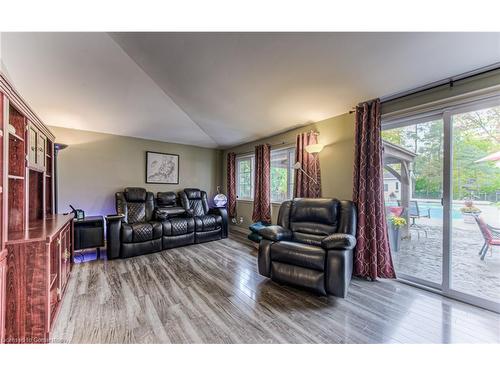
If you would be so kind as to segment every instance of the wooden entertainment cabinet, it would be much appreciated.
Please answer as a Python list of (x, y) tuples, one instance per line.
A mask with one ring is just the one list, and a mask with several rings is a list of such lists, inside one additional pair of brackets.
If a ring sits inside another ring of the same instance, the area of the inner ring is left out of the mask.
[(0, 72), (0, 175), (0, 335), (0, 343), (45, 343), (53, 339), (50, 334), (70, 274), (73, 243), (72, 235), (73, 215), (54, 215), (54, 136), (14, 89), (4, 76)]

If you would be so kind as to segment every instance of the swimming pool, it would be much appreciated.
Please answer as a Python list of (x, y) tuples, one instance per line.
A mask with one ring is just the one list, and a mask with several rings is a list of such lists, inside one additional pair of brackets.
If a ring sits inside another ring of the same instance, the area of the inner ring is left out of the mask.
[[(439, 202), (433, 203), (435, 202), (420, 202), (418, 203), (421, 216), (422, 215), (426, 215), (429, 208), (431, 219), (443, 219), (443, 208)], [(458, 219), (462, 219), (462, 215), (459, 208), (454, 206), (452, 210), (452, 220)], [(392, 207), (397, 206), (397, 202), (386, 202), (386, 206)]]

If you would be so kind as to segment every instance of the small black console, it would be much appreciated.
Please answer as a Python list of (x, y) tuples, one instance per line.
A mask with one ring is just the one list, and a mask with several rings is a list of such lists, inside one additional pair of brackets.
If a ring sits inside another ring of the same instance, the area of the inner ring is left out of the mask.
[(82, 219), (74, 219), (74, 250), (80, 250), (93, 248), (97, 248), (97, 259), (100, 259), (100, 248), (104, 246), (104, 220), (102, 216), (88, 216)]

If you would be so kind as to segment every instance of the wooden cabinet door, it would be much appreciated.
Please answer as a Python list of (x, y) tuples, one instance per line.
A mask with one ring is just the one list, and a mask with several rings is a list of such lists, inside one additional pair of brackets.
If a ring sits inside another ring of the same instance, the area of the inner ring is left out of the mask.
[(61, 290), (64, 290), (64, 288), (68, 279), (70, 270), (71, 254), (71, 237), (70, 226), (68, 226), (61, 232)]
[(28, 147), (28, 162), (29, 166), (33, 167), (36, 166), (37, 162), (37, 137), (38, 135), (36, 130), (33, 126), (29, 126)]
[(36, 163), (38, 168), (42, 170), (45, 170), (46, 160), (46, 137), (38, 131), (37, 138), (37, 148)]
[(49, 245), (50, 257), (50, 271), (49, 288), (50, 308), (50, 312), (48, 326), (51, 327), (54, 319), (56, 310), (60, 299), (60, 253), (59, 238), (57, 237), (51, 241)]
[(4, 343), (5, 334), (5, 330), (6, 298), (6, 288), (7, 266), (7, 251), (4, 249), (0, 251), (0, 343)]

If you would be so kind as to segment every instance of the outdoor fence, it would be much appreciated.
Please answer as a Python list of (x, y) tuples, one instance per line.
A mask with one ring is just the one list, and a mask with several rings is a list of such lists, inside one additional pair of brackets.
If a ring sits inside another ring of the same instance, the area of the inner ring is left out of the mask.
[[(474, 200), (479, 201), (500, 202), (500, 191), (494, 193), (483, 193), (477, 192), (473, 193)], [(441, 199), (443, 193), (435, 192), (416, 191), (413, 195), (413, 199)], [(457, 199), (465, 199), (465, 197), (460, 197)]]

